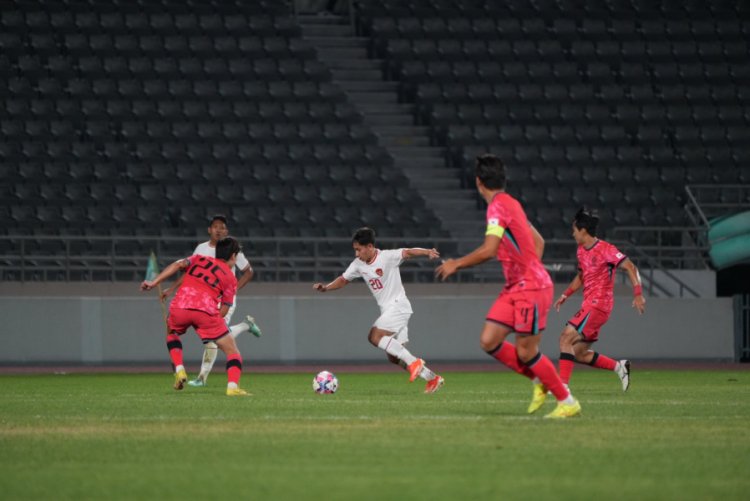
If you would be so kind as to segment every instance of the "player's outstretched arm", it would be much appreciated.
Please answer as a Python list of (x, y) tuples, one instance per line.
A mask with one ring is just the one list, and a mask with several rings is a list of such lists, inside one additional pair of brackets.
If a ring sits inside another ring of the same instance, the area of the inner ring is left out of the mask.
[(634, 298), (631, 306), (636, 309), (639, 314), (644, 314), (646, 301), (642, 293), (642, 284), (639, 271), (635, 265), (630, 259), (626, 258), (620, 265), (621, 268), (626, 271), (633, 287), (633, 292)]
[(402, 252), (402, 259), (409, 259), (413, 257), (422, 257), (420, 256), (428, 257), (431, 261), (440, 257), (440, 253), (434, 248), (430, 249), (420, 248), (405, 248)]
[(172, 276), (180, 270), (185, 269), (189, 266), (189, 259), (185, 258), (174, 262), (168, 266), (152, 281), (143, 281), (140, 287), (141, 291), (148, 291), (155, 287), (164, 280)]
[(559, 312), (561, 305), (582, 286), (582, 278), (580, 272), (579, 272), (566, 289), (557, 300), (554, 305), (555, 309)]
[(313, 289), (320, 292), (325, 292), (339, 289), (347, 285), (349, 282), (341, 276), (340, 276), (328, 284), (325, 285), (321, 283), (317, 283), (313, 284)]
[(494, 235), (486, 235), (482, 245), (470, 253), (458, 259), (450, 259), (444, 260), (440, 266), (439, 265), (435, 272), (436, 277), (444, 281), (460, 269), (471, 267), (491, 259), (496, 256), (500, 244), (501, 238)]

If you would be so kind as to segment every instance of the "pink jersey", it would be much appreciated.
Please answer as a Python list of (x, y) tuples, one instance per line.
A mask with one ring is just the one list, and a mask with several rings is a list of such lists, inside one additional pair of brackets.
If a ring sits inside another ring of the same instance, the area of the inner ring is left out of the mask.
[(219, 302), (229, 305), (233, 304), (237, 286), (237, 280), (233, 272), (224, 261), (205, 256), (194, 255), (187, 258), (189, 265), (184, 276), (184, 280), (171, 303), (170, 308), (198, 310), (217, 316), (219, 312), (218, 306)]
[(498, 236), (501, 240), (496, 259), (502, 263), (506, 283), (504, 290), (508, 291), (525, 290), (537, 290), (552, 287), (552, 280), (536, 253), (532, 232), (524, 210), (518, 201), (506, 193), (502, 192), (494, 196), (487, 209), (487, 229), (486, 234)]
[(583, 300), (585, 304), (608, 312), (612, 310), (614, 303), (613, 291), (615, 278), (615, 270), (627, 257), (618, 250), (614, 245), (602, 240), (598, 240), (588, 249), (581, 245), (577, 250), (578, 266), (583, 280)]

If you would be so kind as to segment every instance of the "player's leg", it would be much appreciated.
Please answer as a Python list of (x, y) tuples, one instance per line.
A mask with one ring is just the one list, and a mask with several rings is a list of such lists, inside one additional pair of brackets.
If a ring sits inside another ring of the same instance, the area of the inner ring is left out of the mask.
[[(216, 343), (209, 342), (205, 344), (200, 371), (196, 379), (187, 383), (191, 386), (198, 387), (204, 387), (207, 383), (207, 379), (214, 366), (217, 357), (218, 351)], [(231, 336), (235, 338), (241, 333), (249, 330), (258, 338), (261, 334), (260, 329), (255, 325), (253, 317), (247, 315), (244, 321), (228, 328)], [(236, 303), (230, 307), (230, 309), (224, 319), (227, 327), (230, 323), (232, 315), (236, 307)]]
[(177, 390), (182, 390), (187, 380), (187, 374), (184, 367), (183, 360), (183, 347), (179, 336), (185, 333), (190, 323), (188, 318), (184, 318), (186, 312), (183, 310), (170, 310), (167, 321), (168, 333), (166, 337), (166, 342), (171, 361), (175, 379), (173, 387)]
[(552, 362), (539, 351), (540, 335), (525, 334), (517, 334), (516, 343), (519, 357), (543, 384), (557, 399), (558, 405), (551, 413), (547, 414), (544, 418), (565, 418), (579, 415), (581, 411), (580, 405), (560, 379)]
[(234, 325), (231, 325), (231, 317), (232, 317), (237, 305), (237, 300), (235, 297), (235, 303), (230, 308), (225, 318), (226, 323), (229, 327), (231, 336), (236, 339), (241, 333), (250, 331), (255, 337), (260, 337), (262, 333), (260, 329), (255, 322), (254, 316), (246, 315), (242, 321)]
[(576, 360), (576, 354), (579, 353), (582, 347), (586, 351), (585, 343), (581, 343), (581, 336), (575, 328), (568, 324), (563, 330), (560, 336), (559, 345), (560, 350), (559, 365), (559, 372), (560, 378), (565, 385), (569, 385), (570, 380)]
[[(426, 381), (424, 393), (433, 393), (439, 390), (444, 385), (444, 378), (433, 371), (427, 366), (426, 362), (422, 358), (423, 365), (418, 377), (419, 377)], [(409, 341), (408, 332), (408, 324), (405, 324), (392, 336), (405, 347)], [(409, 369), (405, 362), (400, 361), (399, 365), (409, 372)]]
[(514, 329), (514, 299), (512, 293), (502, 293), (493, 304), (487, 314), (485, 323), (480, 336), (480, 347), (491, 356), (516, 372), (533, 380), (534, 376), (518, 359), (515, 345), (505, 339)]
[(582, 343), (581, 349), (576, 349), (575, 361), (582, 364), (586, 364), (596, 368), (615, 372), (621, 382), (623, 391), (629, 390), (631, 363), (628, 359), (616, 360), (590, 349), (591, 343)]
[(177, 390), (182, 390), (187, 380), (187, 374), (184, 367), (183, 360), (183, 350), (181, 341), (178, 334), (173, 331), (166, 336), (167, 345), (175, 377), (174, 388)]
[[(558, 402), (557, 408), (545, 417), (552, 418), (570, 417), (579, 414), (581, 410), (580, 405), (560, 379), (553, 363), (544, 355), (539, 350), (542, 334), (546, 327), (548, 314), (553, 302), (553, 288), (519, 292), (514, 295), (514, 325), (516, 333), (516, 348), (519, 358), (523, 363), (543, 385), (542, 389), (547, 390), (554, 395)], [(539, 388), (535, 386), (535, 398)], [(530, 404), (530, 411), (534, 410)]]
[(218, 353), (217, 344), (213, 342), (206, 342), (204, 348), (200, 371), (197, 378), (187, 383), (191, 386), (196, 387), (204, 387), (207, 383), (207, 379), (215, 363)]
[(531, 379), (534, 379), (534, 374), (527, 368), (523, 364), (518, 357), (515, 345), (505, 339), (512, 331), (512, 327), (489, 319), (485, 323), (480, 336), (480, 346), (485, 352), (514, 371)]
[(375, 322), (368, 335), (368, 341), (373, 345), (383, 350), (388, 354), (406, 365), (407, 370), (410, 374), (410, 381), (414, 381), (422, 371), (424, 364), (423, 360), (414, 356), (402, 343), (401, 340), (408, 342), (408, 336), (402, 336), (399, 340), (399, 334), (407, 328), (409, 319), (411, 315), (411, 311), (401, 311), (397, 309), (390, 309), (383, 312)]
[(410, 380), (413, 381), (419, 374), (425, 363), (416, 357), (393, 336), (394, 332), (386, 330), (373, 326), (368, 335), (368, 339), (371, 344), (381, 349), (391, 356), (407, 365), (407, 369), (410, 373)]
[(575, 362), (583, 364), (587, 364), (593, 367), (614, 372), (617, 374), (621, 381), (623, 391), (627, 391), (629, 387), (630, 377), (630, 360), (622, 360), (618, 361), (607, 356), (591, 350), (591, 345), (598, 340), (599, 333), (608, 320), (609, 313), (595, 308), (591, 308), (586, 311), (586, 321), (576, 326), (569, 322), (569, 326), (576, 327), (577, 331), (580, 336), (579, 342), (574, 345), (575, 351)]
[(240, 380), (242, 372), (242, 358), (234, 338), (230, 335), (226, 335), (216, 340), (217, 346), (225, 353), (227, 358), (226, 367), (228, 383), (226, 393), (229, 396), (243, 396), (250, 394), (239, 387)]
[(229, 327), (231, 336), (236, 339), (241, 333), (245, 332), (249, 332), (256, 337), (261, 337), (262, 333), (254, 318), (250, 315), (246, 315), (243, 320), (243, 321)]

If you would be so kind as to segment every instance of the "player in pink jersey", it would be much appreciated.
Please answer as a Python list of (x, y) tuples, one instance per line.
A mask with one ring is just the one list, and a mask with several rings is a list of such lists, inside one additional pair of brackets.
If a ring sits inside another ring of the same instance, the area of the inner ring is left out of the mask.
[(233, 271), (241, 247), (235, 238), (226, 237), (216, 243), (216, 258), (196, 255), (176, 261), (163, 270), (153, 281), (144, 281), (141, 285), (141, 291), (150, 290), (179, 271), (185, 269), (184, 279), (170, 305), (168, 323), (167, 345), (175, 372), (175, 390), (182, 390), (188, 379), (183, 363), (182, 346), (179, 336), (185, 333), (188, 327), (193, 327), (204, 343), (213, 342), (228, 356), (226, 366), (228, 378), (226, 394), (230, 396), (249, 395), (238, 386), (242, 370), (242, 358), (233, 337), (229, 335), (229, 330), (224, 318), (234, 301), (237, 288), (237, 280)]
[[(226, 216), (218, 214), (211, 217), (208, 229), (209, 240), (198, 245), (193, 252), (193, 255), (202, 255), (215, 258), (215, 249), (217, 242), (229, 234)], [(188, 386), (199, 387), (207, 386), (207, 380), (216, 360), (218, 349), (215, 343), (209, 342), (205, 344), (200, 371), (197, 377), (193, 380), (188, 382)], [(237, 305), (237, 299), (230, 308), (224, 318), (230, 330), (230, 335), (236, 339), (241, 333), (248, 331), (257, 337), (261, 337), (261, 331), (252, 315), (246, 315), (242, 321), (234, 325), (230, 322)], [(242, 272), (237, 284), (237, 291), (241, 290), (244, 286), (252, 280), (254, 273), (252, 268), (244, 253), (239, 252), (233, 272), (238, 269)], [(168, 288), (163, 291), (160, 298), (164, 301), (181, 285), (183, 278), (182, 276)]]
[[(505, 192), (506, 180), (505, 166), (497, 156), (486, 154), (477, 158), (475, 167), (476, 185), (480, 194), (488, 204), (486, 233), (483, 245), (462, 258), (445, 260), (436, 270), (436, 275), (444, 280), (460, 269), (474, 266), (495, 257), (502, 263), (505, 279), (505, 286), (488, 313), (480, 338), (481, 348), (499, 361), (534, 382), (534, 398), (540, 387), (548, 388), (558, 400), (558, 407), (545, 417), (552, 418), (564, 418), (580, 415), (581, 406), (561, 381), (551, 361), (539, 351), (539, 345), (553, 298), (553, 283), (541, 262), (544, 240), (528, 221), (523, 209), (518, 201)], [(516, 345), (511, 344), (506, 338), (516, 332)], [(538, 410), (533, 401), (527, 412), (531, 413)]]
[(444, 384), (444, 379), (428, 368), (423, 360), (414, 356), (405, 346), (408, 342), (408, 322), (413, 312), (402, 283), (399, 268), (403, 261), (410, 258), (422, 256), (437, 260), (439, 254), (436, 249), (408, 248), (388, 250), (380, 250), (375, 247), (375, 232), (370, 228), (364, 227), (357, 230), (353, 236), (352, 243), (356, 257), (342, 275), (328, 284), (316, 283), (312, 287), (321, 293), (342, 288), (355, 279), (362, 278), (370, 290), (380, 309), (381, 313), (370, 330), (368, 338), (371, 344), (385, 351), (390, 362), (399, 365), (410, 373), (410, 382), (420, 377), (426, 381), (425, 393), (434, 393)]
[(599, 217), (581, 208), (576, 214), (572, 226), (574, 239), (578, 245), (577, 254), (579, 272), (565, 291), (555, 303), (556, 311), (574, 293), (583, 285), (583, 303), (578, 312), (569, 320), (560, 337), (560, 355), (559, 366), (560, 376), (564, 383), (569, 384), (575, 361), (595, 367), (616, 372), (622, 383), (623, 392), (628, 390), (630, 382), (630, 360), (615, 360), (591, 350), (591, 345), (597, 341), (601, 327), (607, 322), (614, 305), (614, 290), (615, 272), (618, 268), (625, 270), (633, 286), (634, 294), (632, 305), (641, 315), (645, 310), (645, 304), (640, 277), (637, 267), (613, 245), (596, 237)]

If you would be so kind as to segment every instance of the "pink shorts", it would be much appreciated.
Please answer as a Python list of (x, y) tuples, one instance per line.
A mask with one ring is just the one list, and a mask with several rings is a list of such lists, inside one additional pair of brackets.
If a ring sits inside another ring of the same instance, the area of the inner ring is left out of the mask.
[(587, 342), (597, 342), (601, 327), (609, 320), (610, 312), (605, 311), (584, 303), (578, 311), (567, 323), (577, 331), (583, 338)]
[(501, 293), (488, 312), (486, 319), (490, 321), (510, 327), (514, 332), (522, 334), (538, 334), (546, 328), (547, 317), (553, 301), (553, 287), (542, 289)]
[(224, 319), (217, 314), (212, 315), (200, 310), (185, 309), (177, 308), (171, 308), (168, 317), (168, 328), (170, 332), (180, 335), (184, 334), (189, 327), (193, 327), (203, 342), (214, 341), (226, 335), (229, 331)]

